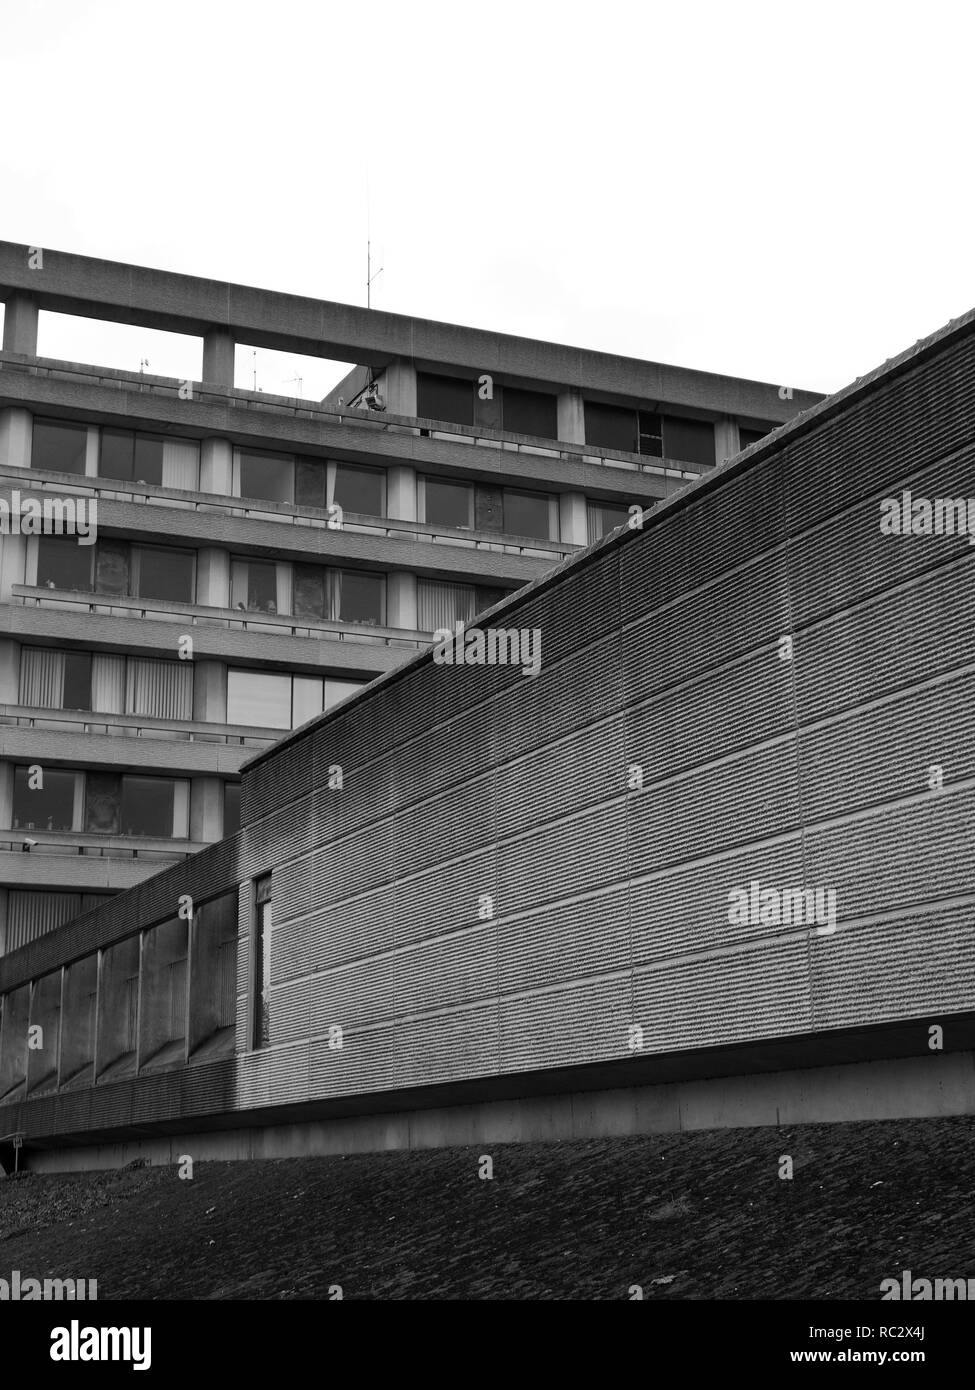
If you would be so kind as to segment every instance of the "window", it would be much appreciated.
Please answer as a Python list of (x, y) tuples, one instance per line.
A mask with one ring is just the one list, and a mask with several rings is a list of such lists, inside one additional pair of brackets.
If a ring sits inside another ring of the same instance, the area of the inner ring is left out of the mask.
[(557, 418), (557, 398), (553, 394), (503, 387), (503, 431), (554, 439), (558, 437)]
[(33, 426), (33, 436), (31, 462), (32, 468), (65, 473), (84, 474), (87, 445), (87, 425), (51, 420), (35, 419)]
[(34, 706), (48, 709), (91, 710), (92, 657), (90, 653), (41, 648), (24, 647), (21, 651), (19, 702), (23, 705)]
[(228, 685), (227, 719), (229, 724), (269, 728), (288, 729), (292, 728), (291, 715), (292, 679), (290, 675), (253, 671), (228, 670)]
[(343, 464), (336, 465), (333, 501), (345, 511), (373, 516), (384, 516), (386, 512), (386, 473), (381, 470), (355, 467)]
[(711, 467), (715, 465), (715, 449), (714, 428), (711, 422), (668, 416), (664, 418), (664, 457), (677, 461), (696, 463)]
[(627, 507), (589, 502), (587, 507), (588, 525), (588, 540), (590, 544), (600, 539), (628, 521), (630, 513)]
[(28, 767), (16, 767), (14, 778), (13, 813), (12, 823), (14, 829), (36, 829), (58, 831), (71, 831), (74, 824), (75, 773), (44, 767), (38, 772), (31, 773)]
[(601, 448), (633, 453), (637, 451), (637, 412), (631, 409), (586, 401), (584, 406), (586, 442)]
[(180, 603), (192, 604), (195, 599), (195, 552), (158, 547), (140, 547), (133, 548), (134, 593), (140, 597)]
[(381, 625), (385, 625), (385, 577), (362, 571), (335, 571), (337, 582), (335, 619), (344, 622)]
[(238, 455), (239, 478), (238, 495), (245, 498), (263, 499), (285, 504), (293, 504), (295, 499), (295, 471), (294, 458), (288, 455), (259, 453), (255, 451), (241, 450)]
[(504, 590), (493, 588), (435, 581), (419, 580), (417, 587), (418, 609), (418, 630), (431, 633), (444, 629), (454, 630), (456, 622), (470, 623), (478, 614), (501, 600), (505, 594)]
[(154, 486), (162, 486), (164, 482), (163, 460), (165, 439), (161, 436), (140, 433), (133, 431), (103, 428), (100, 433), (99, 452), (99, 476), (143, 483)]
[(778, 426), (774, 424), (764, 424), (757, 427), (740, 425), (739, 430), (740, 446), (742, 450), (763, 438)]
[(184, 720), (192, 718), (193, 682), (192, 664), (169, 659), (127, 658), (119, 655), (24, 647), (21, 656), (19, 700), (22, 705), (53, 709), (136, 714)]
[(255, 934), (253, 958), (254, 970), (254, 1020), (253, 1043), (256, 1048), (266, 1045), (270, 1039), (270, 980), (272, 920), (272, 890), (271, 875), (267, 875), (255, 882)]
[(239, 832), (240, 825), (241, 783), (226, 781), (224, 788), (223, 836), (228, 837)]
[(296, 462), (295, 489), (295, 501), (298, 506), (326, 509), (326, 488), (327, 472), (326, 465), (323, 461), (299, 458)]
[(419, 418), (471, 426), (474, 421), (474, 384), (472, 380), (421, 373), (417, 373), (417, 410)]
[(551, 526), (549, 497), (544, 494), (530, 493), (504, 489), (503, 496), (503, 531), (512, 535), (527, 536), (547, 539), (551, 539)]
[(469, 529), (473, 526), (474, 490), (470, 484), (447, 482), (427, 476), (424, 480), (425, 506), (425, 520), (427, 524), (452, 528)]
[(46, 536), (39, 539), (36, 583), (40, 587), (70, 591), (90, 592), (92, 588), (92, 571), (94, 546), (80, 546), (76, 540), (69, 537)]
[(189, 783), (183, 780), (99, 772), (88, 772), (86, 776), (85, 797), (85, 830), (91, 833), (158, 838), (186, 838), (188, 834)]
[(231, 604), (237, 610), (277, 614), (277, 575), (275, 563), (270, 562), (233, 559), (231, 567)]

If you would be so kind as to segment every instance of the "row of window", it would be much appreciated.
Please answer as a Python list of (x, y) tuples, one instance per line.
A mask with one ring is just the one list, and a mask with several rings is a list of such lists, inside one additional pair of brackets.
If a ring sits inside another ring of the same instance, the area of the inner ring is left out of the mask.
[[(33, 764), (14, 768), (12, 829), (28, 832), (32, 830), (159, 839), (187, 839), (189, 835), (189, 809), (190, 783), (188, 779), (98, 771), (68, 770)], [(224, 836), (234, 834), (240, 826), (240, 783), (227, 780), (224, 784)]]
[[(193, 663), (170, 660), (24, 646), (21, 651), (19, 703), (28, 707), (110, 714), (126, 714), (185, 721), (193, 718)], [(227, 724), (289, 730), (320, 714), (363, 685), (360, 681), (230, 668), (227, 673)]]
[[(387, 625), (386, 574), (362, 570), (342, 570), (314, 564), (269, 561), (230, 557), (230, 607), (238, 611), (290, 616), (310, 622), (338, 622), (370, 626)], [(35, 584), (39, 587), (63, 591), (191, 604), (196, 602), (196, 551), (166, 547), (144, 546), (112, 539), (81, 547), (72, 537), (42, 537), (39, 543)], [(475, 612), (498, 601), (505, 591), (496, 588), (418, 580), (418, 630), (432, 632), (444, 624), (431, 619), (439, 617), (447, 600), (460, 606), (454, 617), (467, 621)]]

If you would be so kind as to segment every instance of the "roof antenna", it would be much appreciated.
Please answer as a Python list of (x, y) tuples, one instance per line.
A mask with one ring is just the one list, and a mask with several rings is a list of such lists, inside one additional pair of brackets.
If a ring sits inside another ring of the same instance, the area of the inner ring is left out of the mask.
[(371, 308), (371, 284), (383, 272), (383, 266), (373, 274), (371, 271), (371, 241), (367, 239), (367, 308)]

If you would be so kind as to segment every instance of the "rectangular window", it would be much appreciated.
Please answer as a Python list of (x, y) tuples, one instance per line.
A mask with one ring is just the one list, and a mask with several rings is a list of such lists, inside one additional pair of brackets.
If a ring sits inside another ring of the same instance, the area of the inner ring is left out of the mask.
[(139, 547), (133, 549), (133, 567), (136, 581), (133, 587), (138, 597), (190, 604), (195, 600), (195, 552), (159, 547)]
[(600, 503), (589, 502), (587, 507), (588, 525), (588, 542), (591, 544), (627, 522), (629, 518), (629, 511), (627, 507), (608, 505)]
[(774, 424), (765, 424), (759, 427), (752, 427), (740, 425), (739, 430), (740, 446), (742, 450), (757, 442), (778, 427)]
[(504, 387), (502, 400), (503, 428), (506, 432), (538, 436), (551, 439), (557, 439), (557, 397), (552, 394)]
[(238, 495), (244, 498), (262, 499), (285, 504), (293, 504), (295, 499), (295, 470), (293, 457), (288, 455), (259, 453), (255, 451), (241, 450), (238, 455), (239, 465), (239, 484)]
[(80, 546), (74, 538), (49, 536), (39, 538), (36, 585), (52, 589), (80, 592), (91, 592), (94, 546)]
[(328, 601), (327, 571), (321, 566), (295, 563), (293, 570), (293, 583), (294, 587), (293, 604), (294, 616), (313, 622), (327, 621), (331, 616)]
[(254, 978), (253, 1000), (254, 1004), (254, 1019), (253, 1042), (255, 1049), (264, 1046), (270, 1041), (270, 978), (272, 922), (272, 892), (271, 875), (267, 875), (255, 882), (255, 933), (253, 958)]
[(299, 458), (296, 462), (295, 500), (297, 506), (322, 509), (326, 508), (327, 474), (327, 466), (322, 460)]
[(337, 620), (351, 623), (385, 625), (385, 576), (361, 571), (347, 571), (333, 572), (336, 587), (334, 616)]
[(324, 683), (322, 678), (294, 676), (292, 680), (292, 696), (291, 727), (296, 728), (323, 712)]
[(504, 489), (503, 496), (503, 532), (513, 535), (551, 539), (550, 507), (548, 496), (544, 494), (530, 493)]
[(13, 811), (12, 824), (14, 829), (64, 831), (73, 830), (76, 773), (44, 767), (32, 774), (28, 767), (16, 767), (14, 775)]
[(125, 713), (180, 720), (192, 720), (193, 686), (193, 674), (192, 663), (169, 659), (127, 658), (126, 665)]
[(658, 457), (663, 457), (663, 432), (662, 417), (656, 412), (639, 411), (638, 415), (639, 449), (640, 454)]
[(418, 580), (417, 587), (418, 627), (419, 631), (432, 633), (444, 629), (453, 631), (456, 622), (470, 623), (475, 616), (477, 596), (475, 586), (434, 581)]
[(632, 453), (637, 451), (637, 412), (632, 409), (587, 401), (584, 406), (586, 442), (597, 447)]
[(447, 482), (427, 476), (424, 480), (425, 504), (425, 522), (431, 525), (462, 529), (469, 529), (473, 526), (474, 490), (470, 484)]
[(121, 801), (121, 834), (128, 836), (139, 836), (151, 838), (171, 838), (174, 834), (174, 818), (176, 782), (172, 779), (135, 776), (124, 776), (122, 780)]
[(91, 696), (92, 659), (90, 653), (27, 647), (23, 647), (21, 653), (19, 700), (20, 704), (48, 709), (87, 710), (92, 709)]
[(419, 418), (465, 425), (474, 425), (474, 382), (469, 380), (420, 372), (417, 376), (417, 412)]
[(277, 580), (276, 567), (273, 563), (253, 560), (234, 560), (232, 562), (232, 606), (237, 610), (277, 614)]
[(240, 783), (226, 781), (224, 785), (224, 803), (223, 836), (228, 837), (238, 832), (240, 828), (240, 816), (241, 788)]
[(339, 463), (336, 467), (333, 502), (342, 507), (343, 511), (378, 517), (384, 516), (386, 512), (386, 473), (382, 470), (355, 467)]
[(97, 544), (95, 558), (95, 590), (100, 594), (116, 596), (126, 596), (131, 594), (130, 581), (130, 546), (124, 542), (107, 541)]
[(60, 707), (66, 710), (88, 710), (92, 708), (91, 695), (92, 656), (87, 652), (64, 652), (64, 677), (62, 702)]
[(292, 728), (291, 715), (292, 679), (290, 675), (255, 671), (244, 671), (230, 669), (228, 675), (227, 722), (232, 725), (285, 729)]
[(715, 462), (715, 448), (714, 427), (711, 422), (693, 420), (679, 417), (665, 416), (663, 421), (664, 457), (671, 460), (699, 464), (713, 468)]
[(63, 421), (35, 419), (33, 425), (31, 464), (35, 469), (84, 475), (87, 444), (87, 426)]
[(164, 469), (164, 450), (166, 443), (165, 437), (132, 431), (104, 428), (100, 431), (99, 452), (99, 476), (155, 486), (165, 486)]

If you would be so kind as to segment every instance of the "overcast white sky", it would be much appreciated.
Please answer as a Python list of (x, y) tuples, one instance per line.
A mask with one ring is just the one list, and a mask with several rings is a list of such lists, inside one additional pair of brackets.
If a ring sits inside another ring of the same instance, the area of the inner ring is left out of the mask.
[[(823, 391), (839, 388), (975, 303), (971, 74), (974, 9), (958, 0), (909, 5), (898, 0), (820, 0), (807, 4), (648, 0), (359, 3), (271, 0), (0, 0), (3, 137), (0, 147), (0, 238), (342, 301), (364, 303), (368, 184), (372, 243), (383, 272), (374, 285), (374, 307)], [(146, 355), (152, 372), (197, 375), (197, 361), (136, 330), (92, 339), (53, 322), (43, 326), (41, 352), (134, 367)], [(295, 394), (283, 381), (296, 368), (260, 353), (258, 382), (265, 390)], [(305, 367), (304, 395), (322, 395), (337, 369)], [(241, 384), (251, 385), (253, 362), (239, 359)]]

